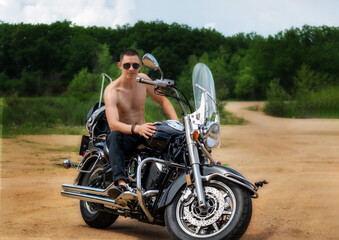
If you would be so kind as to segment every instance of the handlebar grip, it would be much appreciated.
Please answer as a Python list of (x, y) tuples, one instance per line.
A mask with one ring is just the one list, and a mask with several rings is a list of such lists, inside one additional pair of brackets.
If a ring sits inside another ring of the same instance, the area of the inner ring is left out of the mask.
[(145, 79), (138, 77), (136, 78), (137, 82), (142, 83), (153, 85), (155, 85), (155, 84), (152, 80), (148, 79)]
[(136, 80), (140, 83), (141, 83), (157, 86), (166, 87), (170, 87), (174, 86), (174, 80), (165, 79), (161, 80), (157, 80), (159, 79), (152, 81), (154, 80), (139, 78), (141, 77), (137, 77)]

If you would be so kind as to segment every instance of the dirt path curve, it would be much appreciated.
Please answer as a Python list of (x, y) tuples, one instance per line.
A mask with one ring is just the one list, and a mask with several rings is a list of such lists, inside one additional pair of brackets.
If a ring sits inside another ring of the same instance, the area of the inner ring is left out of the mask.
[[(262, 103), (246, 102), (229, 102), (227, 108), (236, 114), (247, 119), (249, 124), (242, 126), (222, 126), (222, 146), (214, 151), (214, 157), (243, 173), (252, 182), (265, 179), (271, 182), (259, 191), (260, 198), (253, 200), (253, 217), (249, 228), (242, 239), (248, 240), (277, 239), (338, 239), (339, 225), (339, 120), (297, 119), (283, 119), (266, 116), (261, 112), (254, 112), (244, 109), (248, 106)], [(75, 161), (81, 160), (77, 154), (80, 137), (74, 136), (48, 135), (50, 136), (20, 136), (16, 138), (2, 139), (2, 151), (0, 163), (0, 188), (1, 192), (0, 205), (0, 239), (146, 239), (169, 239), (166, 228), (142, 223), (120, 217), (116, 223), (106, 230), (89, 229), (81, 218), (77, 200), (60, 197), (61, 183), (73, 183), (75, 171), (62, 169), (59, 164), (63, 158), (70, 158)]]
[(245, 102), (232, 102), (227, 104), (227, 109), (249, 121), (249, 125), (232, 127), (228, 126), (223, 127), (223, 145), (215, 155), (242, 173), (250, 180), (255, 181), (263, 179), (269, 180), (269, 184), (259, 191), (259, 198), (253, 201), (254, 206), (253, 219), (244, 239), (339, 239), (339, 149), (339, 120), (311, 119), (287, 119), (270, 117), (261, 112), (247, 111), (248, 106), (258, 105), (262, 107), (263, 103)]

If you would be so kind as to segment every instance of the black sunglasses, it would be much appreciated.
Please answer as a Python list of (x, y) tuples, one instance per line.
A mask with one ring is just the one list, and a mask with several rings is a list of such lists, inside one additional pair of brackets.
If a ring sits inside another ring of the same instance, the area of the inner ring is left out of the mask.
[(134, 64), (129, 63), (125, 63), (121, 66), (123, 66), (123, 68), (127, 70), (130, 69), (130, 68), (132, 64), (133, 69), (135, 69), (135, 70), (139, 68), (140, 66), (140, 64), (138, 63), (132, 63)]

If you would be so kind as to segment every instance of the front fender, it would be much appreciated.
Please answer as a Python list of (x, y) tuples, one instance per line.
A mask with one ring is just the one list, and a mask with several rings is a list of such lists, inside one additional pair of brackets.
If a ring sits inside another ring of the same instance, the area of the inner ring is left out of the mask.
[(208, 165), (202, 167), (202, 180), (205, 181), (209, 181), (214, 178), (221, 177), (233, 182), (247, 189), (251, 192), (253, 198), (258, 198), (258, 192), (257, 194), (258, 187), (253, 184), (249, 181), (241, 174), (235, 170), (231, 168), (225, 166), (219, 165)]
[[(257, 187), (250, 182), (240, 174), (240, 173), (233, 169), (225, 166), (217, 165), (206, 165), (201, 167), (201, 173), (203, 182), (209, 181), (215, 178), (223, 178), (235, 183), (249, 190), (254, 198), (258, 198)], [(185, 173), (183, 173), (167, 188), (162, 196), (159, 201), (157, 207), (160, 208), (165, 207), (170, 204), (176, 195), (186, 184), (186, 180)]]

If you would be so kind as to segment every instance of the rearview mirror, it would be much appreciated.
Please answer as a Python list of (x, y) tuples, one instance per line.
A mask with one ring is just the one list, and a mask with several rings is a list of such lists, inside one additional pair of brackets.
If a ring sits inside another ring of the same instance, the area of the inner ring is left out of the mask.
[(153, 70), (159, 70), (162, 76), (163, 76), (163, 73), (157, 61), (154, 56), (149, 53), (147, 53), (143, 56), (142, 61), (142, 63), (149, 68)]
[(142, 60), (143, 64), (149, 68), (153, 70), (158, 70), (160, 68), (158, 63), (157, 61), (151, 54), (147, 53), (143, 56)]

